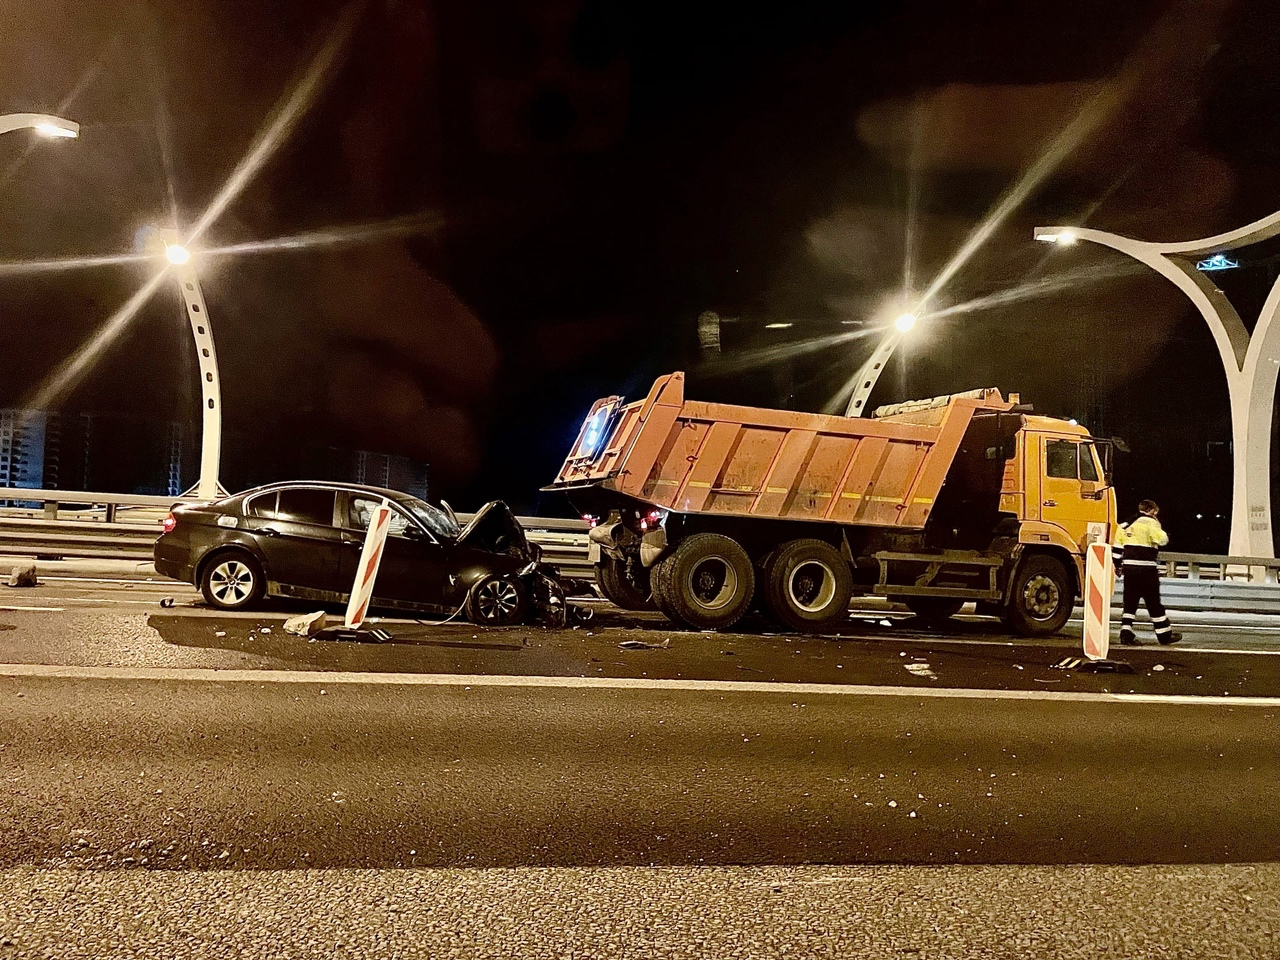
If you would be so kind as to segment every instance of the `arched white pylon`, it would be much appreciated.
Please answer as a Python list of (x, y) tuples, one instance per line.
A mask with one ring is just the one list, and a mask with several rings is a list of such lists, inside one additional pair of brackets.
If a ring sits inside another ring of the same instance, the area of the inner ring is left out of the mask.
[(1209, 327), (1222, 362), (1228, 385), (1232, 424), (1233, 460), (1233, 489), (1229, 549), (1231, 556), (1275, 557), (1271, 518), (1270, 470), (1272, 421), (1277, 377), (1280, 367), (1280, 325), (1275, 322), (1280, 309), (1280, 278), (1270, 291), (1251, 337), (1237, 311), (1205, 272), (1196, 269), (1196, 261), (1204, 256), (1261, 242), (1280, 234), (1280, 211), (1235, 230), (1199, 240), (1175, 243), (1151, 243), (1092, 229), (1068, 227), (1042, 227), (1035, 230), (1036, 239), (1061, 239), (1066, 236), (1108, 247), (1136, 259), (1174, 283), (1193, 303)]

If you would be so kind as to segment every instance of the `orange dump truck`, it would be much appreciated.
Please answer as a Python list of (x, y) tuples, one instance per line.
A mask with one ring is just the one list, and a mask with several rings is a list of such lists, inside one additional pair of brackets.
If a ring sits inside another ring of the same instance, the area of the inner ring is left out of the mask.
[(1029, 414), (1013, 395), (1007, 402), (995, 388), (881, 408), (869, 419), (685, 401), (682, 372), (658, 378), (646, 399), (628, 404), (616, 396), (596, 401), (551, 489), (568, 493), (576, 508), (593, 521), (590, 547), (602, 592), (621, 607), (637, 609), (655, 605), (671, 619), (699, 628), (728, 628), (754, 606), (793, 629), (821, 632), (847, 617), (853, 594), (874, 594), (902, 602), (922, 617), (944, 620), (970, 600), (1025, 635), (1053, 633), (1065, 625), (1079, 593), (1085, 548), (1093, 539), (1109, 540), (1116, 517), (1115, 497), (1103, 471), (1104, 444), (1073, 423)]

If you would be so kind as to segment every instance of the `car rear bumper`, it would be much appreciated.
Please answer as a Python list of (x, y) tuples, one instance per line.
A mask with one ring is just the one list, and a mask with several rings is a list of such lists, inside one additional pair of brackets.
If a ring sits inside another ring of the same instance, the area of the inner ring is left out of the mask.
[(188, 542), (177, 542), (163, 535), (155, 544), (153, 555), (153, 564), (158, 574), (177, 580), (193, 583), (195, 571)]

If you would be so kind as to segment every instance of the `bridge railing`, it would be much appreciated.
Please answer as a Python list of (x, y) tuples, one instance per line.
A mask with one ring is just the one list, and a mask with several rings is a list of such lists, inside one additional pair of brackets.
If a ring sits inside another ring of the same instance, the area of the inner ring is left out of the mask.
[[(199, 502), (191, 498), (0, 487), (0, 553), (38, 557), (150, 560), (154, 544), (161, 532), (160, 522), (174, 504)], [(530, 540), (542, 547), (544, 560), (560, 567), (568, 576), (591, 577), (595, 571), (587, 559), (587, 525), (577, 518), (518, 518)], [(473, 514), (461, 513), (457, 516), (464, 525)]]

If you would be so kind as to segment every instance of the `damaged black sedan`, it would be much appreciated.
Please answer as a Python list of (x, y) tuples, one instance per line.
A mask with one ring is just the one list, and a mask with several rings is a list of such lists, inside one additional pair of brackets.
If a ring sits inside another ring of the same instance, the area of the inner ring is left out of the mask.
[(224, 610), (247, 610), (269, 595), (341, 604), (349, 598), (373, 508), (386, 502), (393, 514), (373, 593), (373, 607), (451, 615), (461, 613), (477, 624), (501, 626), (525, 622), (537, 616), (564, 622), (566, 594), (580, 592), (581, 584), (561, 578), (555, 567), (542, 563), (540, 547), (530, 542), (513, 512), (502, 501), (489, 502), (463, 527), (447, 504), (440, 508), (405, 493), (363, 485), (316, 482), (271, 484), (207, 504), (177, 506), (164, 521), (164, 532), (154, 547), (155, 569), (163, 575), (197, 585), (209, 606)]

